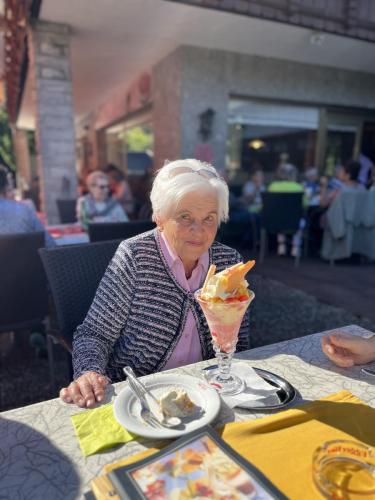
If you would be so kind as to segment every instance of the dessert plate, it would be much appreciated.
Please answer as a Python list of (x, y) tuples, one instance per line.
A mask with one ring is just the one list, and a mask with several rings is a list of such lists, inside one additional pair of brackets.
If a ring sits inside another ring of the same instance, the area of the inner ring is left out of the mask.
[(146, 423), (140, 416), (141, 408), (140, 402), (132, 391), (128, 385), (119, 393), (114, 402), (114, 415), (117, 421), (130, 432), (144, 437), (164, 439), (178, 437), (197, 429), (212, 422), (219, 412), (221, 402), (216, 390), (203, 380), (195, 377), (185, 375), (165, 374), (155, 374), (142, 380), (144, 384), (151, 392), (158, 399), (171, 389), (178, 387), (185, 390), (191, 400), (197, 407), (197, 411), (194, 415), (182, 419), (182, 425), (176, 428), (156, 428)]

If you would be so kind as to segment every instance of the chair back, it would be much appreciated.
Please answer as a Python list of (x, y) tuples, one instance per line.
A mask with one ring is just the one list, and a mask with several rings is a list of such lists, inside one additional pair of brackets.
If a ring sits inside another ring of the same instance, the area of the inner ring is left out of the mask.
[(60, 335), (65, 346), (71, 348), (74, 331), (83, 321), (93, 300), (100, 281), (109, 263), (116, 251), (121, 241), (117, 240), (92, 244), (80, 244), (55, 248), (41, 249), (40, 254), (47, 276), (55, 306)]
[(89, 224), (88, 230), (90, 242), (94, 242), (117, 239), (127, 239), (155, 228), (155, 223), (150, 220), (141, 220), (137, 221), (106, 223), (93, 223)]
[(262, 192), (262, 199), (261, 226), (269, 233), (288, 232), (286, 231), (294, 232), (299, 229), (300, 220), (303, 214), (303, 205), (302, 203), (303, 193), (284, 193)]
[(0, 331), (11, 331), (30, 327), (39, 323), (48, 315), (47, 284), (46, 276), (38, 252), (45, 244), (45, 232), (34, 232), (32, 233), (0, 235)]
[(76, 208), (77, 200), (73, 199), (59, 199), (56, 201), (57, 205), (61, 224), (75, 223), (77, 221), (76, 212)]

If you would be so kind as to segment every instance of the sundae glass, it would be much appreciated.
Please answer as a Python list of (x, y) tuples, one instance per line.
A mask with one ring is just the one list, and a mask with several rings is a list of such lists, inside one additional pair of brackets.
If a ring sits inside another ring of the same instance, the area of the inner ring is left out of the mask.
[(239, 263), (215, 275), (216, 267), (211, 265), (202, 289), (195, 292), (195, 297), (203, 310), (212, 338), (212, 343), (218, 363), (218, 369), (214, 371), (210, 370), (207, 377), (209, 381), (222, 395), (236, 395), (244, 389), (244, 382), (238, 377), (231, 373), (231, 361), (234, 354), (243, 317), (255, 294), (247, 288), (248, 284), (244, 276), (256, 262), (250, 260), (247, 264)]

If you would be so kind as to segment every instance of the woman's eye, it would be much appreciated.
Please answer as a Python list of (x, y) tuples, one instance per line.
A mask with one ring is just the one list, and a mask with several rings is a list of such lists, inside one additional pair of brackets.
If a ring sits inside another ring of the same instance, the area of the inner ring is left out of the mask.
[(214, 222), (214, 217), (211, 215), (205, 218), (205, 222), (210, 223)]

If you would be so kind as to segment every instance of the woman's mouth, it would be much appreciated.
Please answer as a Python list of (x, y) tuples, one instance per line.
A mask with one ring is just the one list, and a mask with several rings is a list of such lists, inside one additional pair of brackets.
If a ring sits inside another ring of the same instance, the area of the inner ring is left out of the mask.
[(192, 241), (187, 241), (187, 244), (193, 246), (197, 247), (202, 246), (202, 242)]

